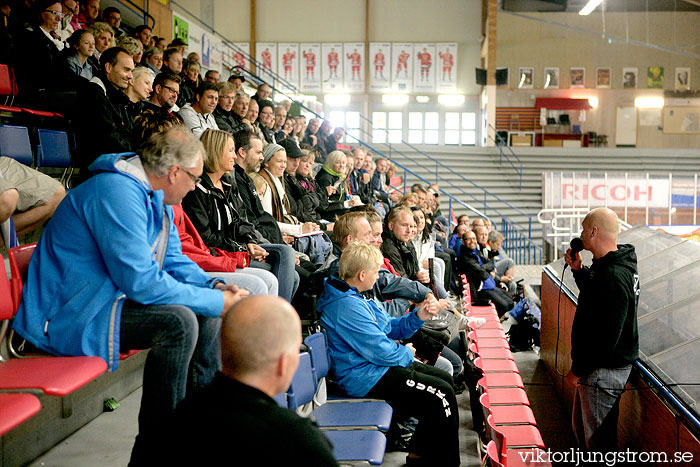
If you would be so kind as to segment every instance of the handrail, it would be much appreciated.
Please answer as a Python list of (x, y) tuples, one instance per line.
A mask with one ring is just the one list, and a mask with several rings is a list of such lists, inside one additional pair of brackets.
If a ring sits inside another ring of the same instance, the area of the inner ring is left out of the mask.
[(154, 17), (148, 13), (148, 11), (136, 4), (130, 0), (119, 0), (120, 3), (125, 7), (129, 9), (135, 13), (139, 13), (143, 15), (144, 23), (146, 25), (148, 25), (148, 19), (152, 20), (152, 24), (148, 26), (152, 29), (155, 27), (156, 21)]
[[(492, 193), (483, 187), (428, 154), (402, 139), (401, 144), (405, 145), (420, 154), (426, 157), (436, 164), (436, 179), (437, 177), (437, 167), (440, 166), (459, 178), (467, 182), (483, 192), (494, 198), (519, 213), (527, 217), (531, 220), (532, 215), (528, 214), (496, 195)], [(478, 199), (466, 191), (464, 189), (453, 184), (454, 188), (458, 189), (475, 200)], [(385, 143), (390, 149), (390, 156), (392, 151), (392, 150), (397, 152), (406, 158), (407, 156), (397, 149), (393, 149), (390, 143)], [(361, 115), (360, 118), (369, 124), (371, 130), (374, 130), (371, 120)], [(522, 168), (520, 174), (520, 191), (522, 188)], [(379, 129), (386, 132), (388, 136), (388, 129)], [(495, 211), (500, 215), (502, 213)], [(388, 158), (393, 160), (391, 157)]]
[[(255, 64), (257, 70), (263, 69), (262, 64), (246, 51), (235, 45), (233, 41), (217, 31), (213, 27), (206, 23), (197, 16), (175, 0), (171, 0), (171, 4), (186, 13), (193, 18), (203, 27), (209, 30), (213, 34), (224, 40), (224, 44), (242, 55), (251, 63)], [(297, 87), (276, 73), (271, 71), (266, 71), (272, 78), (274, 83), (275, 81), (280, 83), (293, 92), (298, 93)], [(232, 70), (235, 66), (231, 68)]]
[[(463, 176), (444, 164), (402, 140), (402, 143), (412, 147), (435, 162), (435, 167), (436, 183), (440, 183), (441, 177), (443, 182), (447, 183), (453, 188), (460, 191), (461, 193), (478, 202), (482, 201), (484, 210), (488, 208), (487, 199), (487, 194), (524, 216), (528, 218), (528, 238), (532, 237), (532, 224), (533, 216), (528, 214), (477, 184)], [(483, 201), (464, 189), (463, 187), (456, 185), (450, 180), (439, 175), (438, 169), (439, 165), (446, 168), (484, 193)], [(405, 154), (399, 150), (392, 147), (391, 143), (385, 143), (389, 148), (389, 159), (395, 162), (391, 156), (394, 151), (406, 158), (410, 158)], [(496, 208), (491, 209), (503, 219), (507, 219), (511, 223), (515, 224), (515, 222)], [(361, 132), (371, 136), (371, 133), (359, 128)], [(371, 127), (371, 123), (365, 116), (360, 116), (361, 119), (369, 122)], [(380, 129), (382, 130), (388, 133), (387, 129)]]
[(508, 145), (498, 133), (495, 127), (489, 123), (489, 127), (493, 130), (499, 141), (494, 140), (487, 132), (487, 136), (496, 143), (499, 148), (499, 165), (502, 165), (502, 158), (504, 154), (503, 147), (506, 147), (510, 152), (514, 158), (518, 161), (519, 165), (519, 171), (515, 166), (506, 153), (506, 158), (517, 175), (519, 175), (520, 185), (520, 190), (522, 190), (522, 185), (523, 171), (522, 162), (512, 149), (512, 147)]

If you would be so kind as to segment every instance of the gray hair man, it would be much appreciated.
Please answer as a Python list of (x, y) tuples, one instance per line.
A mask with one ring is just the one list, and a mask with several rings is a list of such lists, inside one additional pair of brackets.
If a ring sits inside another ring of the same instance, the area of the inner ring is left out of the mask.
[(189, 390), (198, 390), (210, 383), (219, 367), (218, 359), (220, 316), (247, 293), (208, 275), (182, 253), (170, 205), (177, 204), (196, 184), (203, 171), (204, 146), (186, 129), (180, 126), (154, 135), (142, 146), (140, 155), (105, 154), (99, 157), (90, 167), (93, 177), (71, 191), (46, 228), (30, 265), (22, 303), (13, 326), (20, 335), (42, 350), (59, 355), (88, 355), (102, 357), (113, 372), (119, 366), (119, 351), (150, 348), (144, 372), (143, 393), (139, 418), (139, 432), (132, 453), (133, 465), (149, 464), (150, 450), (163, 428), (162, 424)]

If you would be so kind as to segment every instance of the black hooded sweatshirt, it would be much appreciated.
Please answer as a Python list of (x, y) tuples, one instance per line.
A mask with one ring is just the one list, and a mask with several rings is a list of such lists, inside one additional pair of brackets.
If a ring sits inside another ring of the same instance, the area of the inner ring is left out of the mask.
[(571, 335), (572, 372), (579, 377), (584, 377), (599, 368), (621, 368), (634, 362), (638, 357), (638, 343), (637, 310), (639, 295), (639, 277), (637, 271), (637, 260), (634, 246), (625, 244), (610, 252), (603, 257), (593, 261), (592, 265), (573, 272), (579, 291), (577, 310), (574, 318)]

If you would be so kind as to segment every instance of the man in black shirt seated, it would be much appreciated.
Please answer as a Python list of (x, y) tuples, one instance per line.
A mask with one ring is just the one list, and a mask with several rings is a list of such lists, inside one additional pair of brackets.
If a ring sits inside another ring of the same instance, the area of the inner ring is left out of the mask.
[(243, 458), (250, 459), (253, 465), (289, 465), (336, 466), (330, 443), (309, 419), (302, 418), (292, 411), (278, 406), (272, 397), (287, 390), (298, 365), (299, 359), (299, 348), (302, 342), (300, 321), (293, 307), (283, 299), (270, 296), (259, 296), (242, 301), (227, 312), (223, 320), (221, 335), (222, 368), (210, 385), (194, 396), (186, 398), (177, 408), (171, 426), (173, 438), (168, 441), (166, 452), (173, 458), (162, 465), (230, 465)]

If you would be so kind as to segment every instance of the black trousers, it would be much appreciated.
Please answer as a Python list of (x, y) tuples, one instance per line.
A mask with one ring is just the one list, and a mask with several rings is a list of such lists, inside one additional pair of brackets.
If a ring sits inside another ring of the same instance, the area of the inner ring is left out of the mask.
[(419, 421), (409, 447), (409, 451), (431, 461), (435, 466), (456, 466), (460, 464), (459, 441), (458, 436), (459, 420), (458, 407), (453, 388), (453, 380), (451, 376), (439, 369), (416, 362), (406, 368), (392, 366), (367, 395), (366, 397), (386, 399), (394, 408), (394, 417), (413, 416)]
[(478, 298), (490, 299), (494, 303), (499, 317), (502, 317), (503, 315), (514, 307), (514, 303), (511, 297), (503, 289), (496, 287), (495, 289), (478, 291)]

